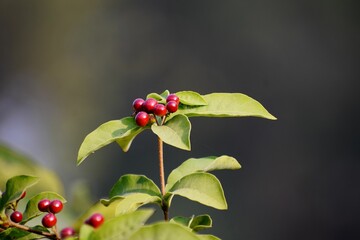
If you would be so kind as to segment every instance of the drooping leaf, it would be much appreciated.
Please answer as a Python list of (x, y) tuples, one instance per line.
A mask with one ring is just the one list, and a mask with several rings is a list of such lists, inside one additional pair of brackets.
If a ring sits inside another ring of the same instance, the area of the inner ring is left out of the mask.
[(186, 228), (178, 224), (169, 222), (161, 222), (149, 225), (148, 225), (141, 228), (132, 235), (129, 239), (130, 240), (167, 240), (171, 239), (192, 240), (199, 240), (200, 238), (194, 233), (190, 231)]
[(171, 195), (178, 195), (211, 207), (218, 209), (223, 210), (227, 209), (227, 203), (225, 198), (223, 189), (219, 180), (213, 175), (209, 173), (201, 172), (197, 172), (185, 176), (177, 181), (167, 192), (165, 198), (169, 207), (171, 203)]
[(107, 239), (126, 240), (146, 222), (153, 213), (155, 211), (151, 209), (143, 209), (134, 212), (121, 215), (112, 219), (108, 221), (105, 221), (103, 225), (98, 229), (94, 230), (92, 234), (90, 235), (89, 240), (102, 240)]
[(0, 211), (1, 211), (10, 203), (19, 199), (24, 191), (29, 187), (30, 187), (35, 184), (39, 181), (38, 177), (24, 175), (20, 175), (11, 178), (7, 181), (6, 186), (5, 192), (3, 193), (0, 204)]
[(129, 174), (127, 174), (120, 177), (120, 178), (114, 185), (110, 191), (109, 196), (111, 198), (119, 196), (123, 196), (127, 195), (131, 193), (143, 193), (152, 196), (162, 197), (160, 190), (154, 182), (150, 179), (143, 175)]
[(101, 125), (93, 131), (86, 136), (81, 145), (78, 152), (77, 163), (78, 165), (88, 156), (92, 153), (101, 148), (115, 141), (122, 147), (123, 151), (128, 151), (129, 147), (135, 136), (139, 134), (139, 133), (147, 128), (144, 127), (142, 128), (137, 125), (133, 117), (126, 117), (119, 120), (113, 120), (105, 123)]
[(264, 118), (272, 120), (276, 120), (276, 118), (265, 109), (259, 102), (252, 98), (244, 94), (238, 93), (210, 93), (212, 94), (202, 95), (207, 104), (208, 105), (202, 106), (193, 106), (181, 105), (178, 110), (178, 111), (173, 114), (173, 116), (177, 114), (183, 114), (189, 117), (247, 117), (251, 116)]
[(117, 144), (121, 147), (124, 152), (127, 152), (129, 150), (132, 143), (136, 136), (141, 133), (141, 132), (145, 130), (145, 128), (142, 128), (138, 127), (140, 128), (135, 128), (130, 131), (127, 136), (125, 136), (116, 140)]
[(199, 93), (191, 91), (181, 91), (176, 93), (176, 95), (180, 98), (180, 102), (183, 104), (191, 106), (200, 106), (207, 105), (207, 103), (206, 101)]
[(151, 127), (152, 131), (164, 142), (172, 146), (185, 150), (190, 150), (191, 148), (190, 140), (191, 124), (188, 118), (184, 115), (177, 115), (174, 117), (169, 121), (167, 121), (165, 125), (159, 126), (155, 124), (154, 123)]
[(23, 214), (23, 219), (22, 223), (25, 223), (30, 220), (42, 214), (42, 213), (38, 208), (38, 202), (43, 199), (46, 199), (53, 200), (57, 199), (65, 203), (66, 201), (62, 196), (54, 192), (43, 192), (34, 196), (30, 199), (29, 200), (26, 206), (25, 210)]
[(205, 215), (201, 215), (189, 217), (186, 217), (178, 216), (171, 219), (170, 222), (175, 222), (184, 226), (188, 227), (194, 231), (197, 232), (201, 230), (211, 228), (212, 226), (212, 220), (210, 216), (206, 214)]
[(169, 175), (167, 181), (166, 190), (170, 189), (176, 181), (187, 175), (192, 173), (201, 171), (206, 172), (217, 170), (224, 170), (226, 169), (231, 170), (240, 169), (240, 165), (236, 159), (227, 155), (223, 155), (219, 157), (212, 156), (200, 158), (191, 158), (185, 161), (178, 167), (173, 170)]

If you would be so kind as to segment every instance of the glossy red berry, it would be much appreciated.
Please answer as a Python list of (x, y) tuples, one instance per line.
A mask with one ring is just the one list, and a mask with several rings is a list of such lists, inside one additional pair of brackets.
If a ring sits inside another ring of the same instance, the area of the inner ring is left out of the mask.
[(25, 198), (26, 194), (26, 191), (24, 191), (20, 197), (20, 199), (21, 199)]
[(158, 103), (158, 101), (152, 98), (147, 98), (149, 99), (146, 99), (144, 103), (143, 102), (142, 107), (143, 111), (147, 112), (148, 113), (152, 113), (156, 104)]
[(21, 222), (23, 217), (22, 213), (18, 211), (14, 211), (10, 216), (10, 218), (13, 222), (17, 223)]
[(142, 105), (145, 101), (144, 99), (140, 98), (136, 98), (133, 102), (132, 107), (133, 105), (133, 109), (137, 112), (142, 110)]
[(95, 228), (96, 228), (100, 227), (103, 223), (104, 222), (104, 218), (102, 214), (98, 213), (94, 213), (91, 217), (87, 219), (85, 223)]
[(178, 105), (180, 101), (180, 100), (178, 96), (175, 94), (169, 94), (166, 99), (166, 102), (173, 101), (175, 101)]
[(158, 105), (155, 105), (153, 113), (158, 116), (161, 117), (165, 115), (166, 115), (167, 111), (166, 107), (164, 107), (166, 106), (160, 103), (156, 104)]
[(49, 210), (49, 206), (51, 202), (51, 201), (47, 199), (44, 199), (38, 202), (38, 209), (42, 212), (47, 212)]
[(62, 229), (60, 233), (61, 238), (64, 239), (68, 237), (74, 236), (75, 235), (75, 231), (74, 229), (70, 227), (65, 227), (67, 228)]
[(56, 214), (50, 213), (46, 214), (42, 219), (42, 225), (47, 228), (50, 228), (56, 225), (57, 221), (57, 219), (55, 215)]
[(138, 126), (144, 127), (145, 126), (148, 124), (150, 118), (148, 113), (144, 112), (145, 111), (140, 111), (140, 112), (136, 114), (135, 119), (136, 122)]
[(60, 212), (63, 208), (63, 203), (59, 200), (54, 200), (50, 202), (49, 209), (50, 212), (55, 214)]
[(169, 101), (166, 105), (166, 107), (169, 113), (173, 113), (177, 111), (178, 109), (178, 104), (174, 101)]

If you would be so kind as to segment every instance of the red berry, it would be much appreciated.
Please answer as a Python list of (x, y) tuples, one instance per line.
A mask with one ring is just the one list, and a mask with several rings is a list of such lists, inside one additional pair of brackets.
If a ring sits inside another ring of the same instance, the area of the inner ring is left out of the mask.
[(177, 111), (178, 109), (178, 104), (174, 101), (169, 101), (166, 105), (167, 110), (171, 113), (173, 113)]
[(49, 206), (49, 210), (50, 212), (55, 214), (60, 212), (63, 208), (63, 203), (59, 200), (55, 200), (51, 201), (51, 202)]
[(49, 213), (45, 215), (42, 219), (42, 225), (47, 228), (51, 228), (51, 227), (55, 226), (56, 222), (57, 224), (57, 219), (55, 215), (53, 213)]
[(148, 124), (150, 118), (148, 113), (144, 112), (145, 111), (140, 111), (140, 112), (136, 114), (135, 119), (136, 122), (138, 126), (144, 127), (145, 126)]
[(74, 236), (75, 235), (75, 231), (74, 229), (70, 227), (65, 227), (67, 228), (62, 229), (60, 233), (61, 238), (64, 239), (68, 237)]
[(24, 191), (20, 197), (20, 199), (21, 199), (25, 198), (26, 194), (26, 191)]
[(166, 105), (164, 105), (160, 103), (156, 105), (155, 104), (154, 111), (153, 110), (154, 114), (160, 117), (164, 116), (167, 112), (167, 110), (165, 106)]
[(51, 201), (47, 199), (44, 199), (38, 202), (38, 209), (42, 212), (47, 212), (49, 208), (50, 203)]
[(143, 110), (147, 112), (148, 113), (152, 113), (156, 104), (158, 103), (158, 101), (152, 98), (147, 98), (149, 99), (146, 99), (144, 103), (142, 105)]
[(142, 105), (145, 101), (144, 99), (140, 98), (136, 98), (133, 102), (132, 107), (133, 105), (134, 110), (137, 111), (137, 112), (142, 110)]
[(180, 100), (178, 96), (175, 94), (169, 94), (166, 99), (166, 102), (173, 101), (175, 101), (178, 105), (180, 101)]
[(14, 211), (11, 215), (10, 217), (13, 222), (17, 223), (21, 222), (23, 217), (22, 213), (18, 211)]
[(103, 224), (104, 220), (104, 218), (102, 214), (98, 213), (94, 213), (91, 217), (86, 220), (85, 223), (95, 228), (97, 228)]

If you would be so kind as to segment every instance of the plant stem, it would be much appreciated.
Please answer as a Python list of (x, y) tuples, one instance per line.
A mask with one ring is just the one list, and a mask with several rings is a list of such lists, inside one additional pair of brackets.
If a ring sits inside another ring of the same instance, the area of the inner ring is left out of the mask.
[(29, 232), (44, 236), (50, 239), (60, 240), (58, 239), (60, 239), (57, 235), (53, 233), (45, 232), (39, 230), (33, 229), (27, 226), (12, 222), (10, 222), (10, 227), (15, 227), (23, 230)]
[(158, 136), (158, 151), (159, 165), (160, 179), (161, 191), (163, 198), (162, 204), (162, 208), (164, 215), (164, 220), (167, 221), (168, 221), (168, 208), (167, 203), (166, 205), (164, 201), (165, 191), (165, 175), (164, 170), (163, 151), (163, 142)]

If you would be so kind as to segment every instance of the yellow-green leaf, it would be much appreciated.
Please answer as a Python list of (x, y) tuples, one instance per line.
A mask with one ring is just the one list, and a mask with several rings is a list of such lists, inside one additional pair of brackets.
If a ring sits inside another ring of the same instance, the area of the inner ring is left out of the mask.
[(185, 150), (190, 150), (191, 148), (190, 140), (191, 124), (188, 118), (184, 115), (177, 115), (174, 117), (164, 125), (159, 126), (154, 123), (151, 127), (152, 131), (164, 142), (172, 146)]
[(127, 151), (129, 148), (131, 143), (136, 135), (147, 128), (142, 128), (136, 125), (136, 123), (133, 117), (126, 117), (119, 120), (113, 120), (105, 123), (101, 125), (93, 131), (86, 136), (81, 145), (78, 152), (77, 163), (78, 165), (88, 156), (92, 153), (101, 148), (115, 141), (122, 147), (123, 151)]
[(217, 170), (233, 170), (240, 169), (241, 166), (235, 158), (225, 155), (218, 157), (212, 156), (200, 158), (191, 158), (185, 161), (178, 167), (173, 170), (169, 175), (167, 181), (166, 190), (169, 190), (178, 180), (187, 175), (196, 172), (207, 172)]
[(202, 95), (203, 99), (206, 101), (207, 105), (203, 106), (190, 106), (184, 105), (180, 106), (178, 110), (175, 114), (184, 114), (190, 117), (248, 117), (248, 116), (265, 118), (272, 120), (276, 120), (276, 118), (271, 114), (256, 100), (244, 94), (238, 93), (210, 93), (212, 94)]

